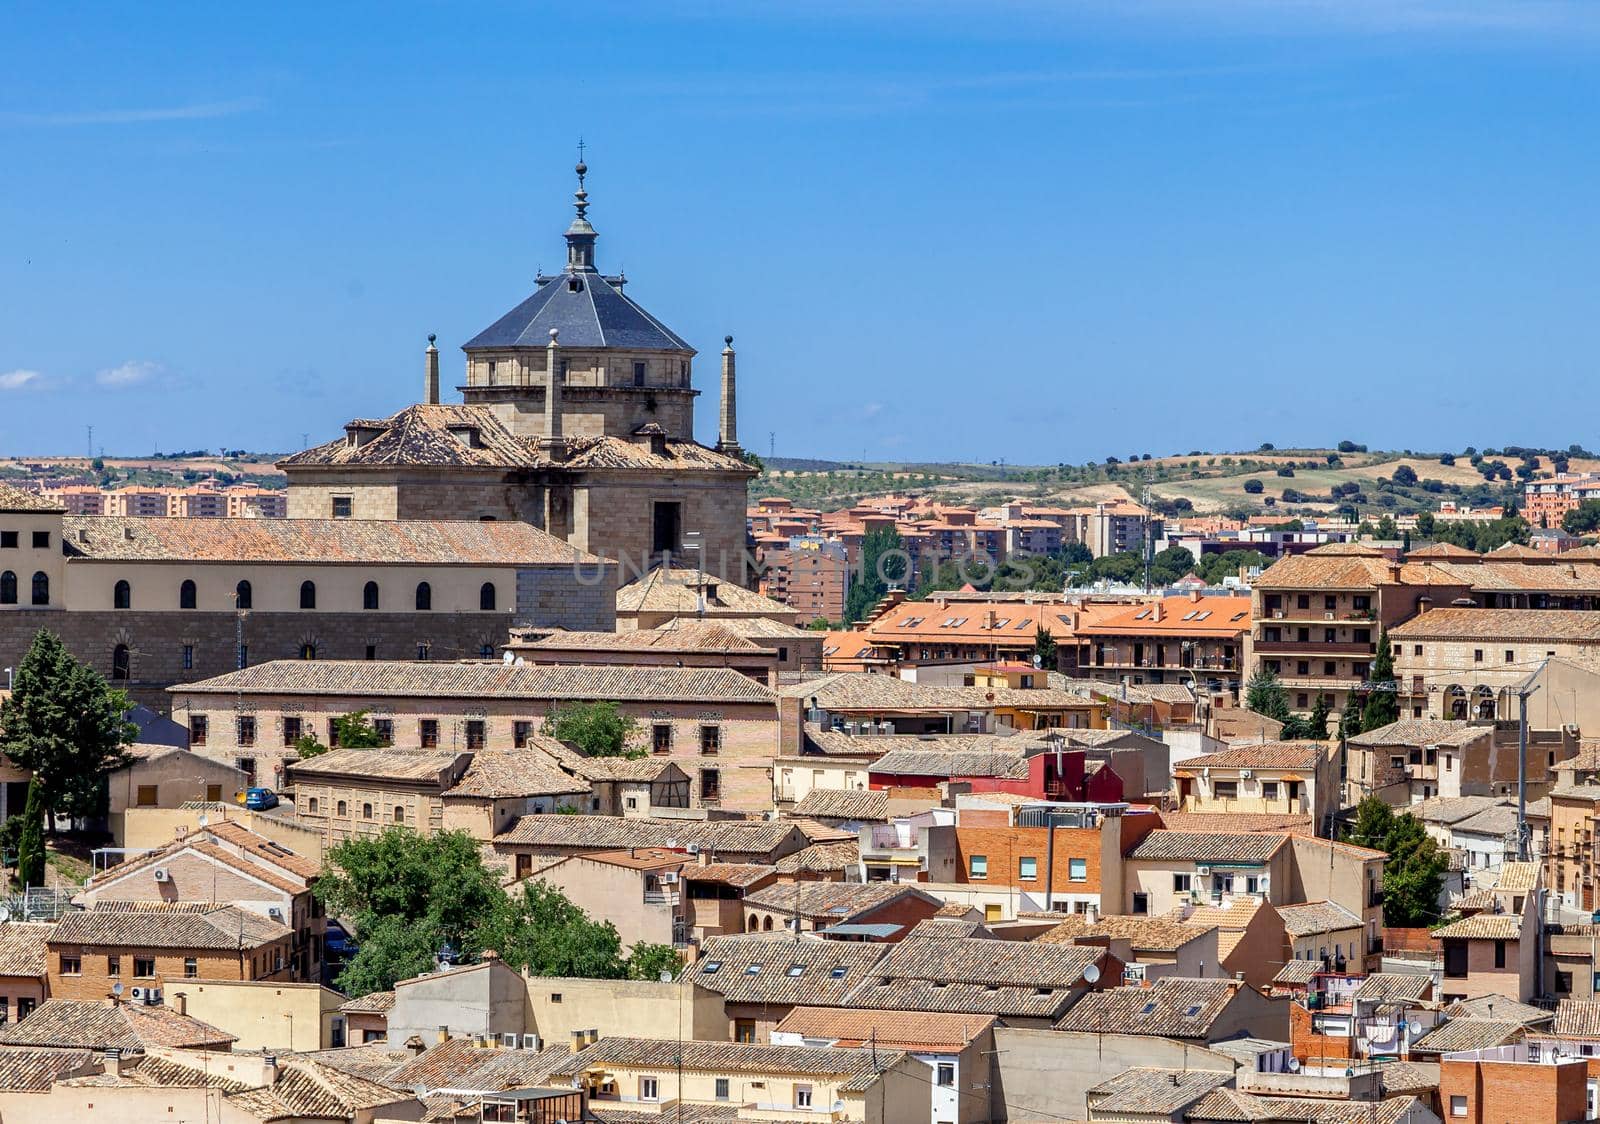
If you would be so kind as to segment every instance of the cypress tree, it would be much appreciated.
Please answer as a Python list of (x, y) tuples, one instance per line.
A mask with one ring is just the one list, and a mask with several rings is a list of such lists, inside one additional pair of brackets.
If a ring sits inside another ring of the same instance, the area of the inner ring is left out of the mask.
[(42, 789), (38, 777), (34, 776), (29, 783), (24, 814), (25, 820), (19, 843), (17, 874), (17, 881), (21, 887), (43, 885), (45, 870), (45, 851), (43, 829)]

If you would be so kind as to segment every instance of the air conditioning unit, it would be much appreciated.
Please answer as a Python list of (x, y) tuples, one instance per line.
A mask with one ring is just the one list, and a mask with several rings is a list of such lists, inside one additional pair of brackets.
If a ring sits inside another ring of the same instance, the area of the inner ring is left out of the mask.
[(662, 879), (663, 884), (675, 884), (679, 882), (680, 878), (679, 872), (671, 871), (663, 872)]
[(1335, 619), (1336, 615), (1334, 611), (1325, 611), (1325, 619), (1330, 621)]
[(1248, 780), (1253, 777), (1253, 770), (1249, 768), (1243, 768), (1240, 773), (1241, 779)]
[(698, 855), (701, 849), (699, 843), (689, 843), (684, 848), (687, 854), (692, 855)]
[(522, 1037), (522, 1049), (529, 1050), (538, 1051), (543, 1049), (541, 1038), (536, 1034), (524, 1034)]
[(514, 1049), (518, 1047), (520, 1039), (518, 1034), (511, 1032), (504, 1032), (501, 1036), (501, 1045), (506, 1048), (510, 1048)]
[(1146, 964), (1132, 963), (1124, 965), (1122, 978), (1124, 983), (1143, 983), (1146, 978)]
[(1285, 615), (1284, 611), (1280, 609), (1271, 611), (1273, 619), (1283, 619)]
[(149, 1005), (159, 1005), (162, 1001), (162, 989), (155, 987), (148, 987), (134, 986), (129, 992), (131, 1001), (138, 1004)]
[(1209, 877), (1211, 874), (1211, 867), (1208, 865), (1200, 865), (1196, 867), (1196, 872), (1199, 877)]
[(154, 881), (158, 883), (168, 883), (170, 880), (170, 872), (165, 868), (155, 868), (153, 872)]
[(267, 913), (270, 919), (277, 921), (281, 923), (283, 920), (283, 911), (278, 907), (269, 907)]

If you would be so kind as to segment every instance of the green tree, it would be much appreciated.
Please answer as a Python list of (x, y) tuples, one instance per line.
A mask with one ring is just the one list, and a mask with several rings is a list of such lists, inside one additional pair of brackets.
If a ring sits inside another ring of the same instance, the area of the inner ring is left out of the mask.
[(538, 976), (597, 978), (621, 978), (627, 974), (621, 951), (621, 942), (613, 923), (593, 920), (555, 888), (541, 880), (523, 882), (520, 894), (511, 896), (508, 907), (497, 911), (482, 934), (508, 963)]
[(1264, 483), (1259, 479), (1255, 478), (1251, 478), (1244, 481), (1242, 486), (1244, 491), (1248, 494), (1256, 495), (1261, 494), (1264, 490)]
[(1433, 536), (1435, 528), (1435, 516), (1430, 512), (1422, 512), (1417, 516), (1416, 529), (1417, 534), (1425, 539)]
[(1385, 852), (1389, 855), (1384, 871), (1383, 904), (1385, 925), (1398, 927), (1426, 926), (1438, 918), (1438, 902), (1446, 857), (1417, 818), (1409, 813), (1396, 813), (1378, 796), (1368, 796), (1358, 805), (1354, 819), (1344, 838), (1346, 842)]
[(1385, 514), (1380, 519), (1374, 530), (1375, 537), (1381, 540), (1390, 541), (1398, 537), (1397, 525), (1391, 516)]
[(133, 741), (138, 729), (124, 717), (131, 705), (124, 691), (110, 689), (98, 672), (73, 658), (56, 635), (41, 629), (17, 668), (12, 695), (0, 707), (0, 753), (37, 777), (46, 824), (59, 814), (79, 818), (103, 815), (107, 804), (105, 776), (133, 761), (126, 747)]
[(907, 569), (903, 543), (897, 531), (891, 527), (880, 527), (870, 532), (864, 537), (860, 551), (860, 568), (855, 574), (847, 596), (845, 619), (847, 623), (862, 620), (887, 592), (892, 582), (904, 589)]
[(1362, 708), (1359, 693), (1353, 690), (1349, 692), (1345, 706), (1341, 712), (1339, 723), (1339, 737), (1344, 738), (1352, 737), (1362, 732), (1361, 720), (1362, 716)]
[(368, 710), (363, 709), (355, 712), (333, 718), (336, 743), (342, 748), (357, 749), (382, 748), (388, 744), (370, 720)]
[(1264, 665), (1248, 680), (1246, 691), (1246, 709), (1286, 724), (1290, 718), (1287, 694), (1276, 674)]
[(1305, 721), (1306, 737), (1317, 740), (1325, 740), (1328, 736), (1328, 722), (1330, 715), (1328, 697), (1325, 693), (1319, 692), (1309, 716)]
[(44, 814), (42, 788), (37, 774), (30, 779), (20, 835), (18, 841), (16, 882), (20, 887), (39, 886), (44, 885), (45, 867), (45, 846), (43, 832)]
[(1034, 640), (1034, 653), (1039, 667), (1049, 670), (1056, 668), (1057, 652), (1057, 643), (1051, 632), (1042, 625), (1036, 628)]
[(1562, 529), (1568, 533), (1576, 535), (1595, 532), (1600, 529), (1600, 500), (1584, 500), (1575, 508), (1567, 512), (1562, 518)]
[(391, 988), (396, 981), (430, 970), (436, 953), (448, 946), (465, 960), (475, 960), (486, 946), (485, 933), (493, 931), (507, 909), (507, 898), (496, 877), (484, 865), (476, 840), (458, 830), (425, 837), (403, 827), (392, 827), (379, 836), (350, 838), (332, 849), (314, 891), (332, 915), (351, 924), (359, 939), (359, 949), (338, 978), (340, 988), (353, 996)]
[(632, 744), (638, 732), (638, 723), (631, 717), (621, 713), (616, 703), (611, 701), (596, 701), (559, 705), (546, 723), (543, 732), (547, 735), (576, 746), (586, 755), (594, 757), (641, 757), (645, 750)]
[(1272, 561), (1259, 551), (1251, 550), (1232, 550), (1217, 554), (1203, 555), (1197, 570), (1198, 575), (1210, 586), (1220, 585), (1225, 577), (1238, 577), (1241, 568), (1266, 567)]
[(319, 742), (313, 734), (305, 733), (295, 741), (294, 747), (299, 759), (306, 760), (327, 753), (329, 747)]
[(1394, 471), (1391, 477), (1392, 482), (1396, 485), (1404, 487), (1412, 487), (1418, 483), (1418, 475), (1410, 465), (1400, 464)]
[(1362, 732), (1368, 732), (1388, 725), (1398, 720), (1397, 684), (1394, 674), (1393, 654), (1386, 627), (1380, 630), (1377, 647), (1377, 653), (1371, 673), (1372, 688), (1368, 693), (1361, 717)]
[(670, 973), (674, 978), (683, 966), (683, 960), (671, 945), (641, 941), (635, 943), (630, 950), (626, 962), (627, 978), (635, 980), (653, 981), (661, 979), (663, 973)]

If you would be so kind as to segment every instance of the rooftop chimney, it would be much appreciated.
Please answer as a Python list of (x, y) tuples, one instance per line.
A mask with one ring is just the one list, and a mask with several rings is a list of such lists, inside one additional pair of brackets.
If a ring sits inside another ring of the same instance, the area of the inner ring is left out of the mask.
[(424, 404), (439, 405), (440, 397), (439, 354), (436, 345), (436, 335), (430, 333), (428, 337), (428, 346), (426, 350)]
[(448, 1041), (450, 1037), (449, 1030), (447, 1025), (438, 1025), (436, 1033), (436, 1043), (442, 1044)]
[(173, 995), (173, 1009), (176, 1014), (183, 1016), (187, 1014), (187, 996), (186, 992), (178, 992)]
[(736, 355), (732, 346), (733, 337), (729, 334), (725, 339), (725, 347), (722, 353), (720, 422), (718, 450), (736, 455), (740, 452), (736, 430)]
[(1201, 599), (1201, 593), (1199, 589), (1190, 589), (1188, 596), (1191, 603), (1198, 603)]
[(270, 1054), (263, 1055), (262, 1086), (269, 1088), (276, 1085), (280, 1073), (280, 1069), (276, 1055)]
[(554, 457), (558, 455), (557, 450), (563, 443), (562, 427), (561, 398), (562, 373), (560, 367), (558, 336), (559, 330), (552, 327), (549, 331), (549, 341), (547, 348), (545, 414), (545, 435), (542, 443), (547, 451)]
[(105, 1074), (118, 1078), (123, 1077), (127, 1071), (127, 1065), (122, 1050), (117, 1047), (109, 1047), (104, 1051), (103, 1068)]

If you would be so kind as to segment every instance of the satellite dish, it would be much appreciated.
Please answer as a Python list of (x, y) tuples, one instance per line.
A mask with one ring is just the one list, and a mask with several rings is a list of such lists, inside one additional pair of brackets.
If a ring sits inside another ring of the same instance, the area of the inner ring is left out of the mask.
[(1100, 968), (1094, 964), (1090, 964), (1085, 970), (1083, 974), (1085, 979), (1090, 985), (1098, 982), (1101, 976)]
[(522, 656), (517, 656), (514, 661), (514, 666), (520, 667), (525, 665), (525, 660)]
[(1424, 1029), (1418, 1020), (1411, 1020), (1408, 1025), (1409, 1034), (1414, 1038), (1420, 1036)]
[(5, 907), (0, 907), (0, 923), (9, 922), (11, 919), (11, 914), (9, 908)]
[(1288, 1062), (1287, 1065), (1290, 1072), (1298, 1072), (1301, 1067), (1301, 1063), (1297, 1058), (1291, 1057)]
[(201, 813), (198, 818), (198, 826), (203, 828), (208, 826), (209, 820), (207, 814)]
[(112, 994), (115, 996), (119, 996), (123, 993), (124, 985), (120, 982), (114, 982), (111, 988)]
[(502, 662), (507, 665), (512, 665), (516, 659), (515, 653), (508, 649), (503, 653)]

